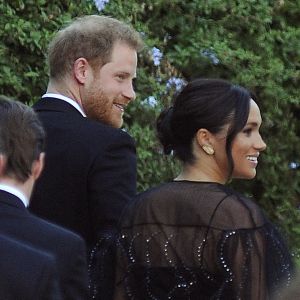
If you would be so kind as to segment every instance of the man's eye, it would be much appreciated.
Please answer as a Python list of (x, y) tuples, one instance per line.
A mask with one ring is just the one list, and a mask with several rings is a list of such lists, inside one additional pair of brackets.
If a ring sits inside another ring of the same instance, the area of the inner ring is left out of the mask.
[(136, 90), (137, 86), (137, 80), (134, 78), (132, 81), (132, 85), (134, 90)]
[(117, 78), (121, 80), (124, 80), (125, 78), (125, 76), (121, 74), (116, 76), (118, 77)]

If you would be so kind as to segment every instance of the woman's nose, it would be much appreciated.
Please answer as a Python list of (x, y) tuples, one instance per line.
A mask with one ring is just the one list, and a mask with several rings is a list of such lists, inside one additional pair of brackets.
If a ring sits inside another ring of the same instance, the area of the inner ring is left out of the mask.
[(259, 135), (258, 140), (255, 146), (255, 148), (259, 150), (260, 151), (264, 151), (267, 147), (266, 143), (265, 143), (260, 134)]

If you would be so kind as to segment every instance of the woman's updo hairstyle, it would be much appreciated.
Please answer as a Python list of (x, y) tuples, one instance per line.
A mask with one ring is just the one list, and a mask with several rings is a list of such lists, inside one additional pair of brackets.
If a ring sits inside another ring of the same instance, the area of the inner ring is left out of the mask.
[(192, 163), (194, 159), (192, 152), (192, 141), (197, 131), (201, 128), (207, 129), (214, 134), (218, 133), (224, 125), (230, 123), (226, 144), (226, 149), (231, 173), (233, 166), (233, 162), (231, 154), (231, 148), (232, 142), (238, 132), (242, 130), (246, 123), (249, 115), (250, 99), (253, 98), (247, 90), (240, 86), (234, 85), (227, 81), (219, 79), (195, 79), (186, 85), (174, 100), (173, 106), (162, 111), (157, 120), (156, 126), (157, 128), (157, 135), (163, 147), (165, 154), (170, 154), (173, 149), (175, 156), (185, 163)]

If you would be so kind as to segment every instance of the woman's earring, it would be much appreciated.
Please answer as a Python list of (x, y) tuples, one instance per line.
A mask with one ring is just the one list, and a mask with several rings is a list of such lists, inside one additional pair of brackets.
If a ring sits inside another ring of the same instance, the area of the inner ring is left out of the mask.
[(203, 145), (202, 148), (208, 155), (213, 155), (214, 153), (214, 148), (213, 150), (212, 146), (208, 145)]

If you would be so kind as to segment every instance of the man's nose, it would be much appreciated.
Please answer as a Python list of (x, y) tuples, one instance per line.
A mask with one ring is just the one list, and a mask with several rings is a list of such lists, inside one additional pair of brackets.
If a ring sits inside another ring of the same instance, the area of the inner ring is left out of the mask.
[(124, 97), (125, 97), (131, 101), (135, 100), (136, 96), (136, 94), (134, 90), (133, 84), (131, 83), (128, 85), (127, 85), (123, 92)]

